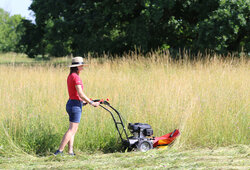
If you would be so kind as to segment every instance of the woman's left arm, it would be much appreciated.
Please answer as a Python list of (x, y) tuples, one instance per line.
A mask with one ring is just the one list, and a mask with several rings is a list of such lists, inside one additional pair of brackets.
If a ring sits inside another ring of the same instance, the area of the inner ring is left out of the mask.
[(84, 93), (82, 89), (81, 85), (76, 85), (75, 87), (77, 91), (80, 98), (91, 105), (95, 107), (99, 106), (101, 104), (98, 102), (94, 102), (87, 97)]

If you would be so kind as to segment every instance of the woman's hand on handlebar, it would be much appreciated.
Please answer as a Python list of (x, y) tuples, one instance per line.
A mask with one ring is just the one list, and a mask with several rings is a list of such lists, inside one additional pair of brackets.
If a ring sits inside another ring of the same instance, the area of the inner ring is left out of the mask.
[(91, 105), (95, 107), (98, 107), (100, 104), (100, 102), (93, 102)]

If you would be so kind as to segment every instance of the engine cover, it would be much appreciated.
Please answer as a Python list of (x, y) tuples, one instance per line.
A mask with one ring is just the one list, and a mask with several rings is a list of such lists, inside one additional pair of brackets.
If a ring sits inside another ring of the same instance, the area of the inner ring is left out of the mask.
[(139, 123), (133, 123), (135, 124), (129, 123), (128, 126), (128, 128), (132, 134), (133, 133), (136, 137), (137, 135), (135, 134), (139, 134), (141, 138), (142, 137), (145, 136), (149, 136), (153, 135), (153, 130), (149, 124)]

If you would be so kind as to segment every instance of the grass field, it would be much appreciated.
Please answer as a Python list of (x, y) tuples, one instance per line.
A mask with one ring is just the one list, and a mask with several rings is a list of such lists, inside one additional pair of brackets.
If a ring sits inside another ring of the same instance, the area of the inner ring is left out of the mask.
[(23, 156), (25, 155), (8, 158), (3, 157), (2, 159), (0, 156), (0, 165), (1, 169), (219, 169), (231, 169), (244, 169), (246, 170), (250, 168), (250, 164), (249, 157), (250, 150), (249, 146), (243, 145), (235, 145), (228, 147), (220, 147), (216, 149), (210, 149), (202, 148), (204, 149), (184, 150), (177, 150), (173, 149), (160, 151), (158, 150), (152, 150), (146, 153), (133, 152), (127, 153), (111, 153), (107, 154), (99, 153), (92, 154), (80, 153), (76, 157), (68, 156), (64, 156), (54, 157), (55, 156), (38, 157), (29, 155)]
[[(153, 159), (154, 165), (158, 168), (165, 166), (162, 162), (170, 160), (170, 167), (190, 167), (195, 166), (192, 160), (195, 153), (203, 157), (198, 162), (197, 167), (206, 167), (214, 162), (220, 162), (219, 167), (227, 166), (219, 161), (223, 159), (230, 162), (230, 153), (235, 152), (236, 161), (231, 166), (241, 166), (245, 167), (249, 166), (249, 162), (245, 163), (249, 157), (250, 115), (250, 68), (249, 59), (245, 57), (238, 59), (222, 59), (216, 55), (204, 60), (191, 61), (187, 59), (176, 61), (171, 60), (168, 54), (161, 54), (153, 53), (149, 59), (136, 54), (118, 59), (111, 60), (107, 58), (88, 60), (89, 65), (80, 75), (83, 81), (85, 93), (92, 98), (109, 98), (112, 105), (119, 110), (127, 122), (138, 122), (150, 124), (154, 130), (154, 136), (159, 136), (172, 131), (177, 128), (181, 130), (181, 134), (170, 153), (153, 151), (149, 153), (135, 153), (93, 154), (87, 159), (86, 153), (92, 153), (101, 152), (108, 153), (120, 151), (119, 139), (110, 115), (100, 108), (85, 107), (80, 126), (75, 141), (75, 151), (83, 155), (75, 158), (70, 158), (70, 162), (75, 162), (74, 166), (93, 168), (94, 164), (101, 167), (102, 161), (113, 162), (107, 156), (114, 157), (114, 161), (121, 160), (121, 168), (131, 168), (133, 164), (146, 168), (150, 168), (150, 164), (145, 164), (147, 158), (152, 154), (158, 158), (162, 154), (163, 158)], [(68, 127), (68, 117), (65, 110), (65, 104), (68, 98), (66, 80), (69, 71), (66, 66), (56, 66), (47, 61), (45, 64), (30, 65), (0, 64), (0, 71), (0, 132), (0, 167), (13, 168), (13, 166), (27, 166), (31, 168), (41, 168), (46, 165), (61, 168), (61, 164), (68, 158), (37, 157), (37, 155), (44, 156), (49, 155), (57, 149), (61, 139)], [(0, 62), (8, 64), (6, 55), (0, 55)], [(60, 63), (71, 61), (67, 58), (54, 60)], [(213, 156), (213, 150), (222, 154), (223, 158)], [(225, 147), (225, 151), (221, 151), (217, 147)], [(31, 159), (25, 163), (21, 163), (23, 159)], [(26, 62), (34, 62), (24, 57)], [(243, 154), (240, 153), (239, 148), (243, 148)], [(31, 164), (33, 159), (38, 164)], [(109, 167), (116, 169), (115, 164)], [(89, 162), (88, 159), (92, 159), (96, 161)], [(208, 157), (211, 150), (212, 157)], [(132, 156), (131, 160), (126, 156)], [(204, 148), (213, 148), (212, 150)]]

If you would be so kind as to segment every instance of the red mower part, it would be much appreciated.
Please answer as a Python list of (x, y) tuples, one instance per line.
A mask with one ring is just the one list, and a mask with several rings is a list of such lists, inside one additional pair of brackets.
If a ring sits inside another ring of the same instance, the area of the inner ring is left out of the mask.
[(155, 137), (154, 141), (153, 142), (153, 147), (157, 147), (158, 146), (171, 144), (180, 134), (179, 130), (178, 129), (174, 130), (174, 131), (159, 137)]

